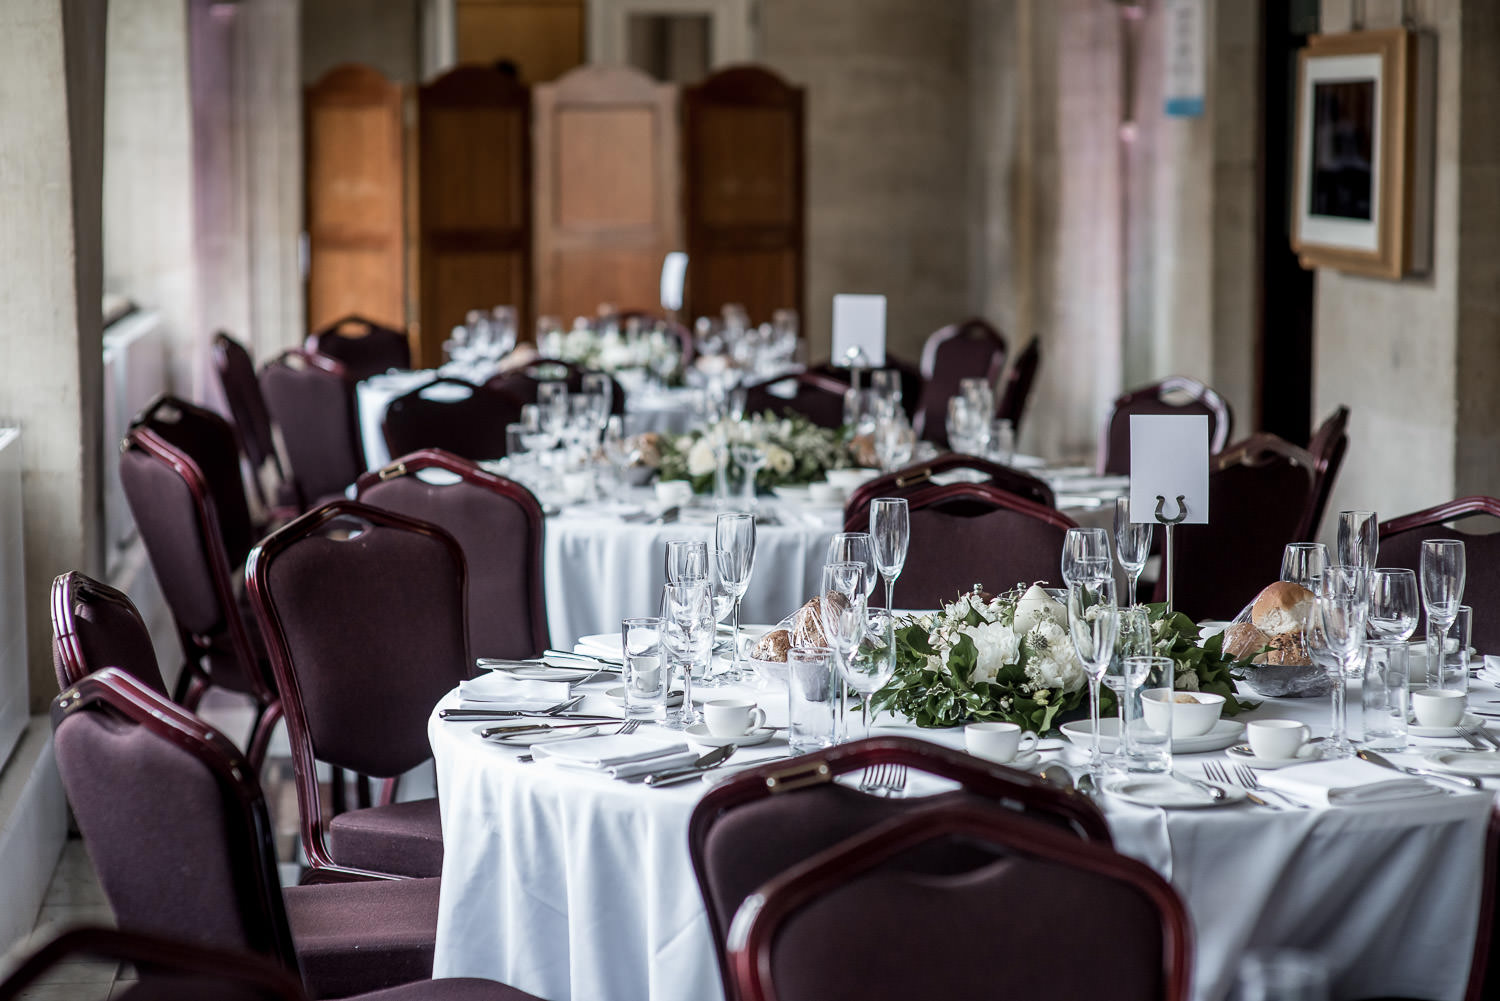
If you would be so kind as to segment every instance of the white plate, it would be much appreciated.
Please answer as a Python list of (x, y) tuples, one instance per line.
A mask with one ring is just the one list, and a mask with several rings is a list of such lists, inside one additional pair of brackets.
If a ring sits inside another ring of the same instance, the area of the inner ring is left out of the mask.
[(1434, 768), (1459, 774), (1481, 777), (1491, 777), (1500, 776), (1500, 750), (1479, 751), (1475, 750), (1442, 750), (1428, 753), (1425, 758)]
[(787, 485), (771, 487), (772, 492), (778, 499), (802, 503), (809, 502), (809, 491), (807, 485)]
[(569, 739), (596, 735), (599, 731), (599, 726), (587, 726), (563, 729), (553, 729), (506, 735), (487, 736), (484, 731), (501, 724), (490, 722), (476, 727), (473, 732), (489, 742), (518, 747), (528, 747), (536, 744), (551, 743)]
[[(1456, 727), (1429, 727), (1418, 724), (1414, 719), (1409, 723), (1408, 732), (1410, 736), (1429, 738), (1449, 738), (1459, 736)], [(1467, 729), (1488, 726), (1487, 722), (1480, 717), (1471, 713), (1466, 713), (1459, 725)]]
[[(615, 686), (605, 690), (602, 694), (604, 698), (620, 706), (624, 706), (624, 686)], [(680, 689), (669, 694), (666, 702), (666, 706), (681, 706), (683, 693)]]
[(762, 728), (740, 736), (720, 737), (710, 734), (702, 722), (689, 726), (684, 732), (690, 742), (705, 747), (720, 747), (728, 745), (743, 746), (754, 746), (765, 742), (771, 738), (776, 732), (768, 728)]
[[(1243, 733), (1244, 724), (1230, 720), (1220, 719), (1208, 733), (1192, 737), (1174, 737), (1172, 744), (1172, 753), (1198, 753), (1223, 749), (1237, 742)], [(1092, 745), (1091, 721), (1084, 719), (1063, 724), (1060, 728), (1063, 734), (1077, 746), (1088, 750)], [(1103, 753), (1112, 753), (1117, 745), (1119, 726), (1119, 718), (1106, 718), (1101, 720), (1100, 745)]]
[(1268, 759), (1256, 757), (1247, 744), (1237, 744), (1228, 748), (1225, 754), (1232, 759), (1254, 769), (1265, 770), (1274, 770), (1293, 764), (1316, 760), (1321, 756), (1321, 745), (1308, 743), (1302, 746), (1297, 755), (1291, 758)]
[(1245, 791), (1237, 786), (1204, 781), (1204, 784), (1222, 790), (1226, 796), (1217, 799), (1190, 782), (1167, 775), (1137, 777), (1123, 777), (1106, 781), (1103, 788), (1106, 793), (1139, 805), (1164, 808), (1203, 808), (1227, 805), (1239, 802), (1245, 798)]
[(585, 668), (557, 667), (546, 665), (537, 665), (512, 668), (496, 668), (496, 670), (504, 670), (510, 677), (526, 680), (571, 682), (580, 681), (593, 676), (598, 671)]
[(981, 759), (993, 764), (998, 764), (1018, 770), (1028, 771), (1040, 763), (1041, 755), (1035, 751), (1029, 751), (1018, 755), (1010, 761), (1002, 762), (986, 758)]

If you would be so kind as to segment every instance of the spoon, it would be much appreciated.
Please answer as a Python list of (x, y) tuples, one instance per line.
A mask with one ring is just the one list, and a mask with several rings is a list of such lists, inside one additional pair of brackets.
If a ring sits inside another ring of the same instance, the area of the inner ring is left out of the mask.
[(1056, 763), (1045, 765), (1038, 774), (1044, 780), (1057, 787), (1067, 789), (1075, 787), (1070, 774), (1063, 765)]

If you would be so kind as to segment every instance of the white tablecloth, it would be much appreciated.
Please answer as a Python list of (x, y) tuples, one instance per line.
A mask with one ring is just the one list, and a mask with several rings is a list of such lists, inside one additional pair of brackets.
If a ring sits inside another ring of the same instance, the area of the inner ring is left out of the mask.
[[(518, 764), (517, 751), (484, 742), (468, 724), (441, 722), (435, 713), (428, 728), (436, 760), (446, 845), (434, 975), (492, 977), (552, 1001), (710, 1001), (721, 996), (712, 942), (685, 845), (689, 815), (705, 788), (701, 781), (657, 790), (542, 764)], [(1174, 811), (1131, 806), (1106, 797), (1103, 805), (1119, 848), (1168, 876), (1187, 904), (1196, 937), (1194, 999), (1225, 999), (1246, 949), (1297, 948), (1317, 952), (1335, 973), (1334, 997), (1402, 996), (1461, 999), (1476, 932), (1489, 798), (1470, 795), (1423, 801), (1420, 810), (1398, 805), (1278, 812), (1251, 805)], [(1328, 702), (1271, 699), (1252, 715), (1300, 718), (1326, 733)], [(961, 747), (958, 731), (924, 731), (892, 724), (892, 729)], [(783, 741), (740, 751), (737, 761), (786, 754)], [(1202, 761), (1222, 753), (1177, 757), (1179, 771), (1199, 776)], [(785, 705), (761, 695), (773, 722), (785, 722)], [(584, 704), (593, 712), (609, 704), (593, 697)], [(1079, 762), (1076, 750), (1047, 754)], [(1417, 741), (1426, 750), (1446, 742)], [(1417, 755), (1392, 755), (1415, 764)]]

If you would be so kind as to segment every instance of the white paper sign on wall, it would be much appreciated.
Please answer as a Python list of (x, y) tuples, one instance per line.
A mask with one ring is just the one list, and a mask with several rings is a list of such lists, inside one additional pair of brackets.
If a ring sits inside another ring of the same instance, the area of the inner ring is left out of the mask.
[(1185, 524), (1206, 524), (1209, 516), (1209, 425), (1207, 415), (1131, 415), (1130, 421), (1131, 474), (1130, 503), (1132, 521), (1154, 523), (1158, 497), (1166, 498), (1162, 514), (1173, 519), (1179, 514), (1178, 497), (1186, 509)]
[(848, 365), (851, 352), (856, 351), (862, 356), (861, 364), (870, 368), (881, 368), (885, 365), (886, 317), (886, 297), (882, 295), (837, 294), (833, 301), (832, 362), (836, 365)]
[(1199, 117), (1204, 113), (1206, 72), (1205, 65), (1205, 32), (1203, 0), (1167, 0), (1164, 11), (1165, 33), (1165, 51), (1164, 112), (1169, 116)]

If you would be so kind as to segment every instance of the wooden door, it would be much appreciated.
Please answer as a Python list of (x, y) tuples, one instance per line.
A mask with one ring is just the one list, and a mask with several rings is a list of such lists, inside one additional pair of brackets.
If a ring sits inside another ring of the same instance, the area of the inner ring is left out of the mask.
[(553, 80), (584, 62), (585, 0), (457, 0), (455, 10), (455, 30), (458, 58), (461, 64), (491, 65), (503, 61), (514, 64), (522, 82), (532, 84)]
[(686, 316), (716, 315), (726, 302), (744, 303), (752, 322), (768, 322), (774, 309), (792, 307), (804, 315), (804, 92), (759, 67), (739, 67), (722, 71), (683, 92), (686, 206), (689, 262)]
[(535, 161), (537, 313), (567, 318), (593, 314), (602, 302), (622, 309), (654, 307), (659, 302), (660, 272), (665, 253), (682, 248), (678, 154), (677, 87), (656, 83), (639, 71), (619, 66), (585, 66), (552, 83), (535, 87), (536, 143)]
[(368, 66), (348, 65), (333, 69), (304, 93), (305, 209), (309, 256), (306, 292), (308, 331), (318, 330), (345, 315), (356, 313), (385, 326), (403, 330), (407, 326), (404, 254), (404, 174), (402, 88)]
[(530, 92), (512, 77), (491, 68), (460, 67), (421, 87), (418, 99), (418, 158), (417, 207), (420, 335), (419, 360), (424, 367), (441, 362), (441, 344), (470, 309), (515, 305), (523, 335), (530, 329), (531, 303)]

